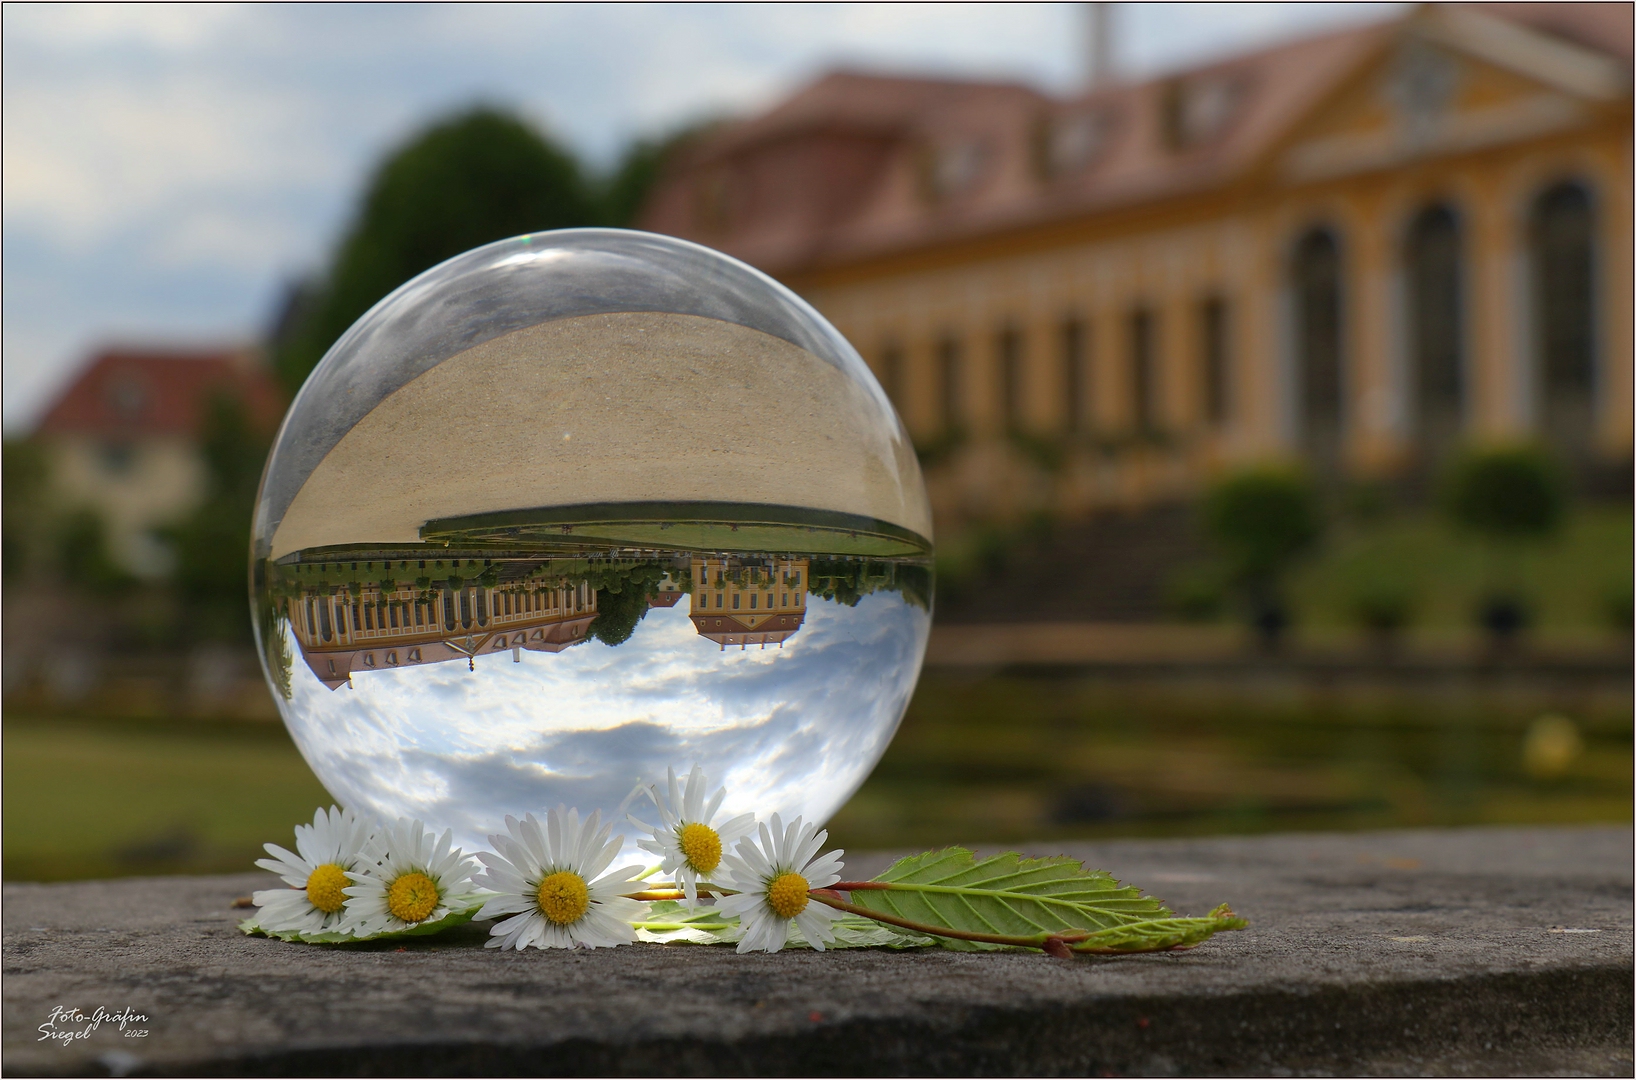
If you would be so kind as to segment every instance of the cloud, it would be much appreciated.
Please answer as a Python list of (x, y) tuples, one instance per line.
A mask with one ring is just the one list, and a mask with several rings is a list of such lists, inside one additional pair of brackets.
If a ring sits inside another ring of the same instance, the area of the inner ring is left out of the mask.
[[(6, 5), (3, 10), (5, 302), (5, 417), (13, 423), (31, 418), (91, 342), (137, 333), (254, 336), (286, 280), (324, 264), (375, 160), (429, 119), (483, 100), (514, 108), (603, 166), (630, 140), (700, 117), (759, 109), (827, 67), (837, 64), (1030, 81), (1065, 88), (1076, 76), (1080, 37), (1078, 5), (656, 5)], [(1207, 5), (1182, 7), (1120, 5), (1117, 19), (1131, 69), (1145, 69), (1317, 25), (1370, 18), (1395, 5)], [(13, 299), (12, 284), (25, 278), (75, 304), (50, 314)], [(205, 303), (196, 282), (208, 275), (224, 286)]]
[(661, 779), (669, 766), (684, 772), (696, 762), (730, 788), (726, 810), (828, 817), (849, 797), (879, 759), (909, 701), (929, 630), (928, 616), (892, 593), (876, 593), (851, 608), (813, 597), (804, 627), (780, 649), (726, 650), (695, 632), (684, 606), (651, 610), (628, 642), (611, 648), (594, 641), (554, 655), (524, 652), (519, 664), (507, 653), (478, 657), (475, 672), (456, 662), (354, 674), (353, 689), (330, 691), (299, 661), (294, 668), (286, 723), (317, 775), (340, 801), (384, 813), (416, 815), (456, 830), (459, 842), (477, 845), (510, 814), (541, 812), (560, 802), (613, 815), (637, 782)]

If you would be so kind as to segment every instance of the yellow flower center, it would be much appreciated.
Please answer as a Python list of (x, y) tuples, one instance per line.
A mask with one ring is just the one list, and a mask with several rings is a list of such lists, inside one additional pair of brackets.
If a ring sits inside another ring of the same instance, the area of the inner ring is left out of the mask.
[(700, 823), (688, 823), (678, 831), (678, 846), (692, 868), (699, 873), (711, 873), (721, 862), (722, 844), (718, 833), (710, 826)]
[(426, 874), (411, 871), (396, 878), (388, 890), (387, 907), (391, 914), (406, 923), (417, 923), (423, 921), (432, 914), (439, 902), (439, 893), (436, 885)]
[(327, 914), (333, 914), (342, 908), (347, 898), (343, 892), (351, 883), (340, 865), (330, 863), (317, 866), (310, 875), (305, 887), (306, 896), (313, 907)]
[(808, 893), (809, 886), (807, 880), (799, 874), (788, 872), (777, 877), (767, 886), (766, 899), (768, 906), (775, 914), (784, 919), (792, 918), (805, 909), (809, 902)]
[(568, 871), (559, 871), (544, 878), (538, 887), (537, 896), (540, 911), (550, 921), (559, 925), (571, 924), (581, 918), (589, 908), (589, 897), (587, 885), (581, 875)]

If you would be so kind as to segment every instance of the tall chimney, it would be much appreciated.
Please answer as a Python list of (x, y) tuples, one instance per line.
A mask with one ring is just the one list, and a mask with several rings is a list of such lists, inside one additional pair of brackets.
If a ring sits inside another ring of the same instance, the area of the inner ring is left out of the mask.
[(1084, 33), (1084, 83), (1086, 89), (1096, 89), (1111, 83), (1113, 76), (1113, 45), (1111, 31), (1111, 3), (1103, 2), (1083, 3), (1085, 28)]

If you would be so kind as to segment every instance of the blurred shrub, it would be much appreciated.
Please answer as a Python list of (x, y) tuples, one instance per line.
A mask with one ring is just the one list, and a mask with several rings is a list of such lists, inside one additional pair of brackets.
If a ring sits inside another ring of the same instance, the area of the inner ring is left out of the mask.
[(43, 506), (46, 482), (46, 467), (43, 447), (31, 440), (6, 440), (0, 456), (0, 557), (0, 572), (8, 583), (27, 572), (37, 560), (42, 546), (41, 535), (45, 524)]
[(199, 440), (207, 474), (205, 498), (195, 510), (165, 532), (177, 559), (173, 580), (197, 636), (229, 641), (249, 639), (248, 589), (249, 533), (256, 492), (270, 442), (268, 435), (255, 429), (241, 400), (220, 393), (209, 400)]
[(56, 521), (55, 544), (58, 566), (65, 580), (87, 591), (102, 595), (123, 592), (136, 582), (114, 559), (110, 553), (105, 522), (96, 511), (86, 508), (69, 512)]
[(1410, 585), (1403, 577), (1378, 572), (1368, 574), (1360, 578), (1353, 587), (1350, 606), (1353, 617), (1361, 627), (1380, 638), (1391, 639), (1409, 624), (1414, 614), (1414, 596)]
[(1168, 609), (1185, 620), (1193, 622), (1208, 622), (1220, 617), (1225, 608), (1228, 591), (1220, 569), (1213, 565), (1184, 566), (1167, 583), (1165, 589), (1165, 602)]
[(1456, 524), (1486, 539), (1490, 544), (1489, 582), (1477, 607), (1477, 620), (1497, 646), (1507, 644), (1530, 624), (1532, 612), (1527, 599), (1519, 593), (1515, 549), (1519, 543), (1547, 538), (1560, 528), (1566, 511), (1567, 495), (1565, 482), (1553, 460), (1541, 450), (1527, 445), (1469, 451), (1456, 461), (1445, 482), (1444, 503)]
[(1316, 490), (1304, 473), (1284, 468), (1262, 467), (1240, 471), (1221, 480), (1205, 496), (1203, 510), (1206, 531), (1224, 558), (1229, 580), (1242, 591), (1251, 623), (1267, 648), (1275, 647), (1290, 624), (1290, 614), (1280, 594), (1282, 578), (1297, 558), (1315, 546), (1322, 533), (1322, 515)]
[(1016, 429), (1008, 433), (1009, 442), (1022, 456), (1042, 471), (1054, 475), (1060, 472), (1066, 463), (1066, 451), (1061, 438)]
[(1610, 587), (1605, 594), (1603, 608), (1609, 627), (1618, 633), (1629, 634), (1636, 630), (1636, 600), (1631, 583), (1627, 581)]
[(1509, 642), (1533, 622), (1533, 613), (1525, 598), (1510, 591), (1496, 590), (1479, 599), (1476, 614), (1478, 623), (1487, 631), (1495, 644), (1502, 645)]
[(1443, 498), (1448, 512), (1460, 526), (1494, 539), (1509, 540), (1547, 537), (1559, 528), (1566, 510), (1566, 486), (1557, 466), (1545, 453), (1534, 447), (1518, 446), (1469, 452), (1460, 458), (1448, 474)]
[(934, 468), (950, 460), (960, 448), (964, 446), (968, 440), (968, 433), (963, 426), (956, 425), (946, 429), (930, 439), (915, 441), (915, 448), (918, 459), (923, 468), (929, 469)]
[(1389, 486), (1382, 481), (1365, 479), (1348, 482), (1342, 491), (1341, 510), (1347, 519), (1360, 524), (1368, 525), (1380, 523), (1390, 515), (1393, 507), (1392, 494)]
[(1217, 483), (1206, 495), (1203, 508), (1206, 531), (1225, 556), (1234, 579), (1242, 583), (1271, 583), (1287, 569), (1294, 559), (1316, 545), (1323, 528), (1317, 493), (1305, 475), (1292, 470), (1265, 467), (1238, 472)]

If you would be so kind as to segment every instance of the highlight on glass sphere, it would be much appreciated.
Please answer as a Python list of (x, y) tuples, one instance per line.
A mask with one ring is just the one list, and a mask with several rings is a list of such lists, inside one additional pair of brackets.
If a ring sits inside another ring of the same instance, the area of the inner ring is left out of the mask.
[(628, 230), (579, 229), (533, 234), (483, 246), (422, 273), (374, 306), (332, 347), (295, 399), (267, 463), (252, 530), (252, 588), (262, 660), (287, 727), (314, 772), (337, 801), (384, 818), (411, 815), (473, 849), (512, 816), (565, 804), (621, 822), (634, 786), (698, 764), (729, 792), (723, 809), (827, 819), (867, 776), (896, 729), (917, 679), (929, 631), (932, 591), (930, 511), (912, 444), (856, 350), (802, 299), (757, 270), (696, 244)]

